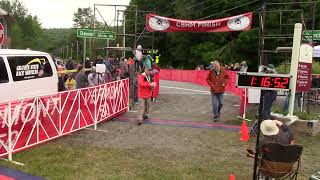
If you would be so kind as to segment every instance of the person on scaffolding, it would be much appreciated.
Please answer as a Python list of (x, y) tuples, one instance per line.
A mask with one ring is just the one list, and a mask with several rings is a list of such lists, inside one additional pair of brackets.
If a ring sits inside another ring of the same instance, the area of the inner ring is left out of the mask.
[(138, 72), (142, 71), (143, 70), (142, 63), (143, 58), (142, 47), (141, 45), (138, 45), (136, 49), (136, 50), (133, 51), (135, 64), (135, 71)]

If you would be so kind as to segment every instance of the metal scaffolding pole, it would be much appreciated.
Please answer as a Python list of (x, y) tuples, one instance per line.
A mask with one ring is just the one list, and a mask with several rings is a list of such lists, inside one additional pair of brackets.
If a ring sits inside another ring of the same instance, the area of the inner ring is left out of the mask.
[[(123, 13), (123, 19), (122, 23), (123, 29), (123, 34), (127, 33), (126, 32), (126, 28), (125, 26), (126, 24), (125, 23), (126, 15), (127, 14)], [(126, 47), (126, 36), (123, 36), (123, 47)], [(125, 58), (125, 51), (123, 51), (123, 58)]]
[(135, 33), (133, 34), (135, 34), (134, 38), (135, 36), (134, 47), (135, 49), (137, 46), (137, 28), (138, 16), (138, 12), (136, 7), (135, 14)]

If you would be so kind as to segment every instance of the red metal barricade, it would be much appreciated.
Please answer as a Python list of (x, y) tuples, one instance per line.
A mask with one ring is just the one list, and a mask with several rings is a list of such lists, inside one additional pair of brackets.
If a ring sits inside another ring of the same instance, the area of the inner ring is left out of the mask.
[(70, 91), (61, 92), (44, 96), (35, 97), (22, 99), (8, 102), (0, 103), (0, 157), (9, 156), (9, 160), (12, 154), (29, 148), (33, 146), (85, 128), (106, 120), (125, 112), (128, 110), (129, 92), (129, 80), (125, 79), (93, 87)]

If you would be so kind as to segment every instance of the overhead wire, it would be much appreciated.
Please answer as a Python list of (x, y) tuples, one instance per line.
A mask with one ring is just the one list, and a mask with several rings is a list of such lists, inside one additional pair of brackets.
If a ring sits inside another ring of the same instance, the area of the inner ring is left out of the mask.
[(197, 20), (203, 20), (208, 18), (211, 17), (224, 13), (238, 8), (251, 4), (256, 2), (260, 0), (255, 0), (235, 7), (222, 11), (218, 13), (217, 13), (207, 16), (204, 17)]
[[(203, 4), (209, 1), (212, 1), (210, 0), (206, 0), (201, 2), (200, 2), (187, 7), (182, 9), (182, 10), (177, 11), (180, 12), (183, 10), (187, 10), (192, 8)], [(176, 13), (177, 12), (173, 12), (173, 13), (163, 15), (166, 16), (170, 16)], [(165, 8), (161, 9), (161, 10), (165, 10), (163, 9)]]
[(96, 7), (96, 10), (99, 14), (102, 19), (109, 30), (112, 31), (110, 27), (105, 20), (98, 9)]

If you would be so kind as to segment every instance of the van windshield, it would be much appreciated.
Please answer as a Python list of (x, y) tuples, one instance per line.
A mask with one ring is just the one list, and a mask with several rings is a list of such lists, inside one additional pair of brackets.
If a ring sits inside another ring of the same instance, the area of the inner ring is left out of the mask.
[(48, 77), (52, 76), (53, 74), (51, 66), (46, 56), (9, 56), (7, 58), (11, 69), (12, 75), (14, 81), (19, 81), (33, 79)]
[(4, 61), (2, 57), (0, 57), (0, 85), (1, 83), (5, 83), (9, 82), (8, 76), (7, 69), (5, 65)]

